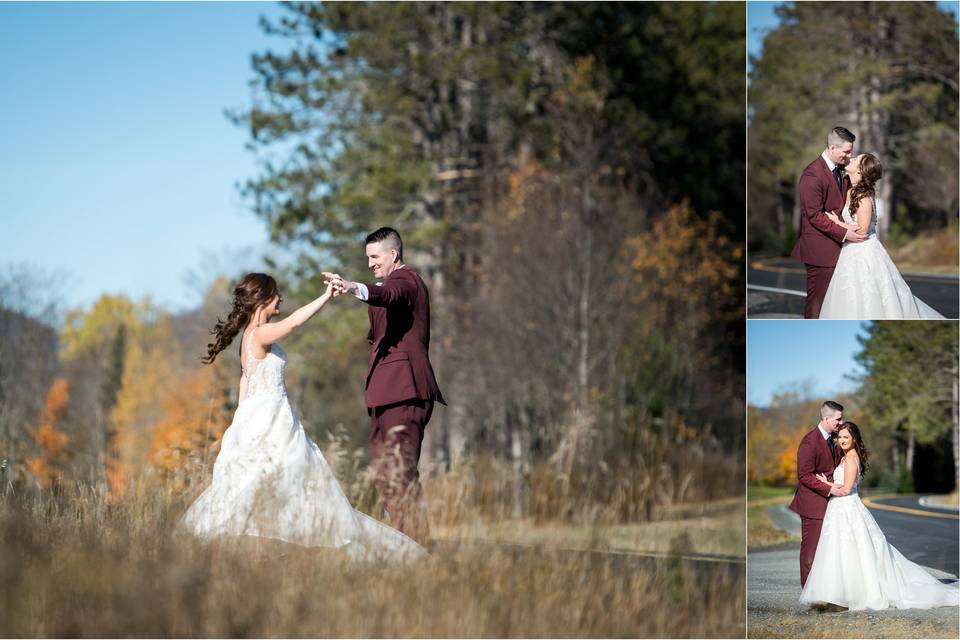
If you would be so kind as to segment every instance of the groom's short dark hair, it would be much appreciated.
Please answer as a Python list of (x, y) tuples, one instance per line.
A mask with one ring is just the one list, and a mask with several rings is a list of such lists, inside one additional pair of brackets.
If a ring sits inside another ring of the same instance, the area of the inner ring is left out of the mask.
[(400, 234), (394, 229), (390, 227), (382, 227), (369, 234), (366, 238), (365, 245), (373, 243), (388, 241), (388, 243), (394, 245), (398, 252), (398, 257), (401, 263), (403, 260), (403, 244)]
[(850, 131), (844, 127), (838, 126), (839, 127), (834, 127), (828, 136), (828, 145), (838, 145), (844, 142), (852, 143), (856, 140), (856, 136)]
[(826, 410), (830, 409), (829, 414), (842, 413), (843, 409), (842, 405), (832, 400), (827, 400), (829, 401), (824, 402), (820, 409), (821, 419), (826, 418)]

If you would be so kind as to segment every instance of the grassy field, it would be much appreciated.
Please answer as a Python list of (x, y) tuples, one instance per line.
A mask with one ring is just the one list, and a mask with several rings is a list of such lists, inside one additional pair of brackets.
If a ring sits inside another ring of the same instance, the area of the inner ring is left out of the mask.
[(956, 275), (960, 269), (958, 265), (958, 253), (960, 246), (956, 225), (933, 233), (922, 234), (899, 246), (891, 248), (890, 255), (900, 270), (909, 271)]
[(653, 522), (605, 525), (574, 525), (540, 524), (527, 520), (510, 520), (493, 523), (476, 522), (470, 525), (433, 528), (434, 538), (450, 541), (464, 539), (485, 540), (537, 545), (630, 551), (645, 553), (666, 553), (682, 547), (688, 553), (743, 557), (745, 551), (744, 502), (740, 497), (725, 500), (661, 509), (660, 519)]
[(773, 506), (790, 504), (795, 491), (793, 487), (773, 487), (752, 484), (748, 486), (747, 517), (747, 536), (748, 546), (750, 551), (788, 542), (799, 542), (799, 536), (792, 536), (773, 524), (768, 515), (769, 508)]
[[(69, 496), (40, 493), (0, 498), (0, 635), (20, 637), (199, 637), (743, 637), (745, 585), (743, 572), (703, 572), (679, 559), (638, 566), (586, 554), (543, 551), (518, 554), (505, 547), (438, 547), (429, 559), (411, 566), (349, 562), (339, 553), (253, 539), (235, 539), (205, 544), (176, 531), (176, 521), (186, 504), (186, 498), (162, 491), (146, 492), (116, 504), (100, 495), (82, 488)], [(743, 535), (742, 501), (730, 500), (686, 506), (677, 512), (700, 516), (613, 527), (569, 527), (519, 522), (449, 528), (437, 535), (452, 541), (482, 530), (495, 539), (533, 541), (549, 546), (610, 546), (732, 552)]]

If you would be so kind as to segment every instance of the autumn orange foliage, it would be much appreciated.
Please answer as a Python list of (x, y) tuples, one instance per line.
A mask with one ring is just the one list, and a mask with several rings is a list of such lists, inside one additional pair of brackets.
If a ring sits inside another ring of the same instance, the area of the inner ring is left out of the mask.
[(214, 447), (228, 425), (229, 415), (214, 367), (204, 366), (184, 376), (181, 384), (171, 389), (162, 400), (163, 417), (149, 428), (153, 438), (147, 460), (169, 485), (183, 487), (191, 476), (191, 470), (196, 466), (209, 462), (215, 452)]
[(67, 435), (57, 430), (57, 425), (62, 418), (69, 400), (69, 380), (65, 378), (57, 378), (49, 390), (41, 414), (40, 425), (30, 433), (40, 452), (27, 461), (28, 467), (40, 486), (45, 488), (51, 486), (62, 473), (62, 465), (65, 458), (66, 446), (69, 440)]
[[(699, 328), (699, 323), (709, 318), (728, 301), (739, 295), (737, 277), (742, 258), (742, 248), (732, 239), (721, 232), (721, 216), (713, 211), (705, 220), (697, 215), (686, 201), (670, 208), (665, 215), (658, 218), (649, 232), (629, 240), (627, 251), (640, 286), (634, 289), (640, 303), (646, 302), (646, 296), (654, 296), (661, 304), (657, 306), (660, 321), (679, 330), (680, 325), (672, 320), (674, 315), (688, 325)], [(668, 282), (669, 286), (643, 286), (648, 282), (658, 284)]]

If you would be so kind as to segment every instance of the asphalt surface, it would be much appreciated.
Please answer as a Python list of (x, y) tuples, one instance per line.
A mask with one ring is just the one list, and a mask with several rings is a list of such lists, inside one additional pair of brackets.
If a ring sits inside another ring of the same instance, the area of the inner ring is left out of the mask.
[[(944, 571), (955, 576), (960, 574), (960, 520), (955, 512), (950, 514), (941, 510), (925, 508), (919, 504), (919, 496), (901, 496), (894, 498), (875, 500), (866, 497), (866, 504), (890, 543), (912, 561), (922, 565)], [(917, 514), (874, 508), (872, 504), (902, 508), (927, 514), (923, 516)]]
[[(802, 318), (806, 292), (806, 275), (803, 264), (791, 258), (750, 260), (748, 267), (748, 318)], [(902, 273), (904, 278), (914, 295), (948, 318), (953, 319), (960, 317), (960, 278), (954, 276)]]
[[(959, 607), (942, 607), (926, 610), (915, 609), (853, 612), (845, 611), (821, 613), (799, 604), (799, 544), (791, 543), (768, 550), (750, 553), (748, 559), (748, 637), (956, 637), (960, 620)], [(868, 507), (889, 541), (911, 560), (933, 569), (956, 575), (960, 526), (956, 513), (922, 507), (916, 495), (889, 499), (873, 500), (875, 507)], [(773, 506), (768, 513), (773, 523), (791, 533), (799, 534), (799, 517), (782, 506)], [(912, 513), (879, 508), (884, 506), (909, 509)], [(943, 581), (949, 580), (944, 573), (936, 573)]]

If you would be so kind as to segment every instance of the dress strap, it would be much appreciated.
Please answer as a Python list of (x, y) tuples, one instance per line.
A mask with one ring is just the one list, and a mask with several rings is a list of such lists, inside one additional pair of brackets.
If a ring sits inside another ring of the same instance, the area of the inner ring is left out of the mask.
[(239, 354), (241, 359), (241, 369), (248, 379), (249, 379), (252, 373), (251, 368), (251, 362), (253, 359), (252, 342), (253, 336), (257, 328), (256, 326), (250, 333), (249, 335), (245, 335), (247, 341), (246, 348), (246, 357), (244, 358), (242, 343), (242, 340)]

